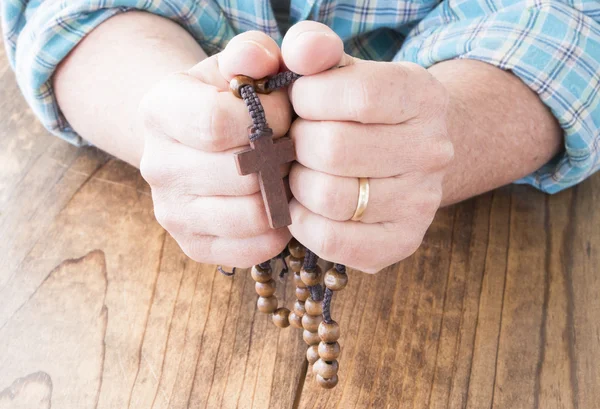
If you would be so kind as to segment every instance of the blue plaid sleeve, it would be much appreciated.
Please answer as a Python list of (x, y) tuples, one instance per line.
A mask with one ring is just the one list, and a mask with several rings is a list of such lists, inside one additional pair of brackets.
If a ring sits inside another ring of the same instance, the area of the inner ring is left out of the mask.
[(222, 22), (224, 16), (218, 6), (208, 0), (193, 1), (179, 0), (156, 0), (152, 1), (132, 0), (85, 0), (61, 1), (25, 0), (2, 0), (0, 13), (7, 54), (22, 92), (35, 113), (49, 131), (76, 145), (86, 145), (85, 141), (73, 131), (57, 106), (51, 82), (51, 78), (57, 66), (84, 36), (107, 19), (119, 13), (134, 9), (147, 11), (173, 20), (188, 29), (208, 54), (217, 51), (219, 45), (217, 41), (225, 35), (221, 32), (230, 28)]
[(532, 174), (517, 182), (530, 184), (548, 193), (554, 193), (578, 183), (600, 168), (598, 146), (600, 138), (600, 2), (592, 0), (466, 0), (443, 2), (426, 17), (411, 33), (395, 59), (412, 61), (427, 67), (441, 61), (458, 58), (474, 59), (486, 62), (513, 73), (532, 89), (551, 110), (564, 130), (564, 151), (550, 162)]

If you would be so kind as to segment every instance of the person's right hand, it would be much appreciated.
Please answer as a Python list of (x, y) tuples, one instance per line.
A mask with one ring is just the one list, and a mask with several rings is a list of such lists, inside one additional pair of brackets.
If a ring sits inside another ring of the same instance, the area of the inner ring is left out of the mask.
[[(261, 32), (246, 32), (235, 37), (221, 53), (205, 59), (187, 72), (177, 73), (166, 78), (147, 92), (139, 107), (138, 131), (144, 133), (145, 145), (140, 167), (142, 175), (151, 186), (155, 215), (160, 224), (175, 238), (185, 253), (196, 261), (242, 267), (247, 267), (270, 259), (284, 249), (291, 236), (287, 228), (272, 230), (269, 226), (259, 188), (257, 175), (239, 176), (233, 154), (248, 145), (248, 127), (251, 121), (244, 102), (229, 91), (229, 81), (236, 75), (246, 75), (256, 79), (278, 73), (281, 59), (279, 47), (271, 38)], [(290, 127), (291, 109), (286, 90), (280, 90), (267, 95), (260, 95), (268, 121), (276, 137), (284, 136)]]

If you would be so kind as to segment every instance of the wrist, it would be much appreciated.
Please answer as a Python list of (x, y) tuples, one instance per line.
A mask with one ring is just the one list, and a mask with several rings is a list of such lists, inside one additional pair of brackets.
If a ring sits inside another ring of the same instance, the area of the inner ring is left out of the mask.
[(170, 20), (144, 12), (127, 12), (110, 18), (88, 34), (59, 66), (53, 79), (57, 100), (61, 110), (71, 127), (85, 139), (100, 148), (134, 165), (139, 165), (143, 144), (140, 136), (135, 133), (135, 116), (142, 97), (151, 86), (170, 73), (187, 69), (206, 56), (188, 32)]
[(538, 169), (558, 153), (562, 146), (562, 130), (553, 115), (536, 94), (513, 74), (486, 63), (470, 60), (452, 60), (432, 66), (428, 71), (448, 89), (449, 101), (447, 122), (449, 137), (455, 146), (455, 159), (448, 170), (444, 183), (443, 205), (451, 204), (496, 188), (522, 178)]

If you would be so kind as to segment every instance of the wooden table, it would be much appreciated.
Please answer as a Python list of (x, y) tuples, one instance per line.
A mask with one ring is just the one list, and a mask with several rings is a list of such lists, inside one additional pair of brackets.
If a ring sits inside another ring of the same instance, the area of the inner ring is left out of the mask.
[[(297, 329), (275, 329), (268, 317), (256, 311), (253, 282), (245, 270), (230, 278), (219, 274), (212, 265), (201, 265), (188, 259), (154, 219), (149, 190), (138, 171), (94, 149), (76, 149), (45, 132), (24, 103), (4, 56), (0, 60), (0, 408), (112, 408), (368, 408), (480, 408), (599, 409), (600, 402), (600, 175), (564, 193), (549, 197), (524, 186), (511, 186), (440, 211), (418, 254), (374, 276), (350, 272), (350, 286), (334, 300), (333, 316), (343, 327), (340, 384), (332, 391), (319, 390), (304, 360), (305, 346)], [(290, 305), (293, 285), (289, 280), (277, 290)]]

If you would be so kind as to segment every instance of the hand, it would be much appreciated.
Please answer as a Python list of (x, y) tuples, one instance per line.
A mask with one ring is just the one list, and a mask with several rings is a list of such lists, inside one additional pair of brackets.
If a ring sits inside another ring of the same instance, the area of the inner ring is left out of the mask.
[[(229, 81), (237, 74), (258, 78), (277, 73), (280, 65), (280, 51), (276, 43), (266, 35), (258, 32), (247, 32), (234, 38), (223, 52), (204, 60), (188, 71), (170, 75), (147, 92), (139, 108), (138, 131), (144, 134), (145, 143), (140, 168), (143, 176), (151, 186), (156, 219), (176, 240), (187, 255), (197, 261), (243, 267), (248, 267), (276, 256), (286, 245), (290, 238), (289, 229), (270, 230), (256, 175), (238, 176), (233, 154), (248, 145), (248, 127), (251, 121), (244, 102), (229, 91)], [(291, 110), (286, 90), (260, 96), (265, 109), (268, 122), (276, 138), (287, 134), (291, 119)], [(282, 171), (286, 175), (290, 166)]]
[[(422, 67), (413, 64), (363, 61), (344, 54), (342, 40), (326, 26), (313, 22), (304, 22), (291, 27), (282, 44), (283, 63), (291, 70), (306, 76), (297, 80), (289, 90), (290, 101), (299, 117), (292, 125), (290, 134), (295, 143), (298, 163), (294, 164), (290, 173), (290, 185), (294, 198), (291, 204), (292, 224), (289, 230), (299, 241), (325, 259), (348, 265), (366, 272), (375, 272), (412, 254), (419, 246), (439, 207), (442, 197), (442, 182), (447, 168), (453, 157), (453, 146), (446, 131), (446, 113), (448, 98), (445, 88)], [(350, 221), (357, 206), (359, 177), (368, 177), (370, 181), (370, 199), (362, 220), (358, 222)]]

